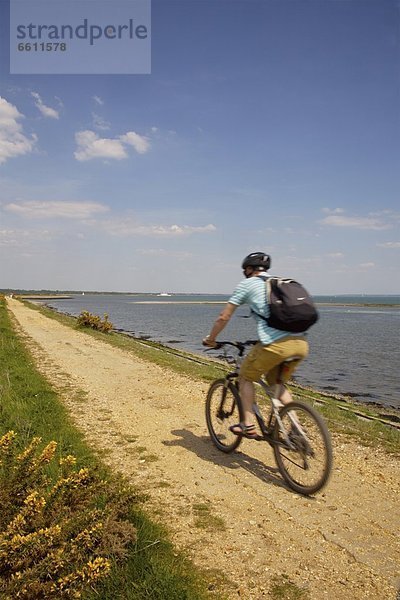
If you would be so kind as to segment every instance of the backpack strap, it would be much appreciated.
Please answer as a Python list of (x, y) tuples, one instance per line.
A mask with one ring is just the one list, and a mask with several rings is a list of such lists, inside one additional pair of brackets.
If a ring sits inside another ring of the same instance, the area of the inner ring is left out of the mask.
[[(266, 299), (266, 304), (269, 305), (270, 303), (271, 279), (275, 279), (274, 278), (268, 275), (257, 275), (256, 277), (264, 281), (265, 285), (266, 296), (265, 301)], [(255, 314), (268, 323), (268, 318), (251, 309), (251, 314)]]

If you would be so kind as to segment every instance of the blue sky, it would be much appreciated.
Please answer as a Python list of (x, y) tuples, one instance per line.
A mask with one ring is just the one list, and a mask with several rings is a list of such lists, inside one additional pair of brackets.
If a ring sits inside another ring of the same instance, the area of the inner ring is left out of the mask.
[(400, 293), (399, 111), (400, 69), (399, 2), (384, 0), (152, 0), (152, 73), (148, 75), (9, 75), (7, 2), (1, 0), (0, 121), (0, 287), (131, 291), (228, 293), (241, 278), (240, 261), (249, 252), (262, 250), (272, 254), (272, 273), (297, 278), (314, 294), (366, 293)]

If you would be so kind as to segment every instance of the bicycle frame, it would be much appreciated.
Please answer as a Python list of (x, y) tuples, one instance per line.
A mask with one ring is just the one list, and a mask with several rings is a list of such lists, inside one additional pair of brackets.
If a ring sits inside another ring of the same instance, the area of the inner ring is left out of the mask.
[[(291, 489), (301, 494), (310, 495), (320, 490), (327, 482), (332, 469), (333, 454), (329, 432), (322, 418), (314, 408), (308, 404), (295, 399), (291, 402), (283, 404), (280, 399), (285, 381), (284, 370), (289, 362), (301, 358), (294, 356), (282, 362), (279, 370), (276, 384), (270, 386), (263, 378), (256, 382), (260, 387), (261, 395), (265, 394), (269, 401), (269, 415), (264, 418), (261, 404), (257, 404), (257, 396), (252, 408), (259, 428), (259, 434), (250, 437), (257, 441), (266, 441), (272, 448), (279, 471)], [(243, 408), (238, 383), (240, 368), (246, 348), (255, 342), (221, 342), (214, 349), (224, 348), (224, 359), (235, 366), (232, 371), (211, 383), (206, 400), (206, 422), (212, 441), (221, 452), (230, 453), (237, 449), (243, 437), (247, 437), (244, 432), (238, 434), (233, 430), (238, 410), (240, 419), (243, 419)], [(235, 355), (228, 355), (225, 346), (235, 347)]]
[[(289, 436), (282, 422), (279, 412), (283, 405), (278, 397), (279, 389), (284, 383), (279, 380), (277, 384), (269, 385), (261, 379), (256, 382), (261, 388), (270, 402), (270, 414), (266, 423), (256, 402), (253, 405), (253, 411), (263, 436), (258, 438), (258, 441), (267, 441), (271, 446), (276, 445), (284, 446), (290, 449), (294, 449), (294, 445), (289, 438)], [(239, 369), (244, 357), (244, 348), (249, 344), (245, 342), (240, 348), (234, 344), (228, 344), (236, 347), (239, 351), (238, 355), (234, 360), (236, 369), (226, 375), (226, 382), (233, 381), (237, 381), (239, 374)], [(273, 427), (277, 421), (280, 430), (285, 442), (274, 440), (272, 436)], [(307, 439), (307, 437), (302, 429), (290, 414), (289, 418), (293, 425), (297, 427), (304, 437)], [(294, 357), (280, 363), (282, 366), (298, 357)], [(221, 343), (225, 345), (226, 341)]]
[[(253, 403), (253, 410), (259, 426), (265, 440), (272, 445), (281, 445), (293, 450), (294, 446), (290, 439), (287, 431), (283, 424), (279, 411), (284, 405), (271, 391), (272, 387), (276, 388), (282, 384), (275, 384), (274, 386), (268, 386), (264, 381), (260, 380), (257, 383), (261, 386), (266, 396), (270, 401), (271, 408), (267, 424), (265, 422), (257, 403)], [(280, 430), (285, 442), (274, 440), (271, 435), (274, 423), (278, 423)], [(295, 425), (306, 438), (303, 430), (290, 414), (289, 419), (294, 427)]]
[[(282, 402), (271, 393), (271, 386), (269, 386), (261, 379), (257, 382), (265, 393), (266, 396), (270, 401), (271, 408), (267, 424), (262, 416), (258, 405), (256, 402), (253, 405), (253, 410), (261, 430), (264, 436), (270, 436), (273, 422), (276, 421), (282, 426), (282, 422), (279, 415), (279, 409), (283, 406)], [(276, 388), (278, 384), (275, 386)]]

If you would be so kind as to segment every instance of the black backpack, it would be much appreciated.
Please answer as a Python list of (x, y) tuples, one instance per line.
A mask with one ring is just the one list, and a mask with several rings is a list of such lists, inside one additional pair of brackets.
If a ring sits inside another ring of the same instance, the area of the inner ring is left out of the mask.
[(259, 277), (265, 281), (266, 289), (266, 299), (270, 308), (270, 316), (267, 318), (255, 313), (268, 322), (268, 326), (281, 330), (293, 333), (299, 333), (304, 332), (314, 324), (318, 319), (318, 312), (310, 296), (304, 287), (299, 283), (292, 279), (288, 279), (277, 277)]

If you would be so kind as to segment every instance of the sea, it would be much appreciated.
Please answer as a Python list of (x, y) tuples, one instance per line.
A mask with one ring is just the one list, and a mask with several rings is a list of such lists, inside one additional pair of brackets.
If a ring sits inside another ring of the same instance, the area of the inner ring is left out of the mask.
[[(385, 296), (357, 295), (332, 296), (313, 296), (319, 311), (320, 318), (307, 334), (310, 345), (310, 355), (297, 370), (295, 379), (299, 384), (329, 393), (351, 397), (356, 401), (400, 409), (400, 352), (399, 348), (400, 310), (400, 295)], [(68, 299), (46, 300), (47, 305), (63, 313), (77, 316), (84, 310), (103, 316), (106, 312), (115, 328), (139, 338), (147, 339), (204, 356), (204, 350), (201, 343), (229, 296), (213, 295), (175, 294), (171, 295), (133, 294), (84, 294), (74, 295)], [(219, 338), (226, 340), (239, 340), (256, 339), (255, 323), (249, 315), (249, 307), (239, 307)]]

